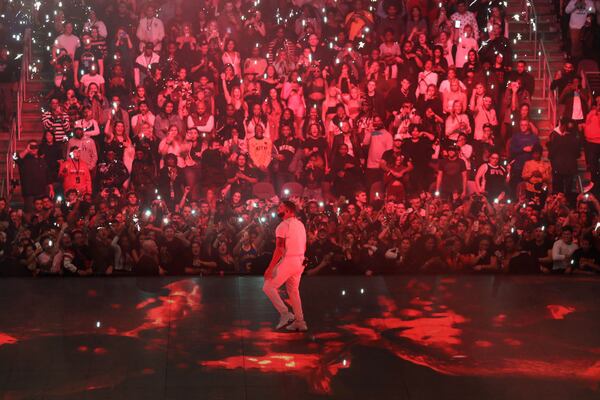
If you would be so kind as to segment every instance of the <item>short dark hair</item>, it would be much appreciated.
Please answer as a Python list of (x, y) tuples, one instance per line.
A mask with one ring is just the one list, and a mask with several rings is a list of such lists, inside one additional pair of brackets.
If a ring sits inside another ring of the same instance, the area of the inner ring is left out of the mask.
[(296, 204), (293, 202), (289, 200), (285, 200), (281, 202), (287, 209), (287, 210), (291, 212), (296, 213), (297, 209)]

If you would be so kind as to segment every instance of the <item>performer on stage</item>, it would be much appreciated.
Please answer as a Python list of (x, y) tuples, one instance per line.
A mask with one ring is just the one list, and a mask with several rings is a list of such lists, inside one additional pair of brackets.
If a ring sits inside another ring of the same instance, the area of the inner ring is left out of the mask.
[[(307, 331), (307, 325), (304, 319), (299, 291), (299, 286), (304, 267), (303, 263), (306, 246), (306, 231), (302, 222), (296, 218), (296, 205), (290, 201), (283, 201), (278, 207), (278, 216), (284, 220), (276, 227), (276, 247), (271, 261), (264, 275), (265, 279), (263, 290), (280, 314), (280, 320), (275, 329), (285, 328), (291, 331)], [(279, 295), (278, 290), (285, 282), (293, 313), (289, 312), (288, 308)]]

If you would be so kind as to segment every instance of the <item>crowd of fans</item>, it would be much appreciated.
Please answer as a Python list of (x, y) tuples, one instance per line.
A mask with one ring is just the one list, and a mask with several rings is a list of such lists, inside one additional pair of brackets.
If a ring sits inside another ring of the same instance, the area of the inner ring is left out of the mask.
[[(297, 202), (308, 232), (307, 274), (382, 274), (416, 272), (600, 273), (599, 216), (600, 99), (583, 87), (570, 60), (552, 83), (560, 98), (560, 120), (548, 138), (540, 138), (532, 104), (536, 83), (530, 67), (512, 48), (503, 2), (448, 0), (186, 1), (144, 1), (94, 1), (80, 24), (72, 24), (67, 5), (54, 15), (54, 40), (48, 60), (55, 82), (42, 111), (43, 134), (14, 157), (19, 169), (24, 208), (12, 208), (0, 199), (0, 274), (66, 275), (263, 273), (274, 247), (277, 205), (281, 198)], [(579, 175), (578, 159), (584, 149), (588, 173)], [(39, 12), (52, 15), (53, 1)]]

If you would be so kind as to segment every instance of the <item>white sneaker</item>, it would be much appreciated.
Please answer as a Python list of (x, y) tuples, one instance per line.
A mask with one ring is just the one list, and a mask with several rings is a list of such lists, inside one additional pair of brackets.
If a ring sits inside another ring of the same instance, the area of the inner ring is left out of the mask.
[(308, 329), (307, 325), (305, 321), (300, 321), (296, 320), (290, 324), (285, 329), (289, 331), (306, 332)]
[(288, 325), (294, 321), (295, 317), (293, 313), (288, 313), (281, 315), (279, 323), (276, 325), (276, 329), (278, 330)]

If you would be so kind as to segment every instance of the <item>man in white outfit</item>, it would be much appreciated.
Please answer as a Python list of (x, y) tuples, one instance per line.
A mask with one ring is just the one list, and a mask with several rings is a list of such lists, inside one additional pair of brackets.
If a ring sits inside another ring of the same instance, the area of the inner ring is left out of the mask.
[(139, 40), (140, 52), (144, 50), (145, 43), (153, 43), (153, 50), (159, 51), (161, 50), (162, 42), (165, 36), (164, 25), (162, 21), (158, 18), (156, 16), (155, 8), (150, 4), (148, 4), (145, 9), (145, 15), (141, 17), (137, 28), (136, 35)]
[[(265, 273), (265, 279), (263, 290), (280, 314), (280, 320), (275, 329), (280, 329), (287, 326), (286, 330), (295, 331), (307, 331), (307, 325), (304, 320), (299, 290), (299, 286), (304, 267), (303, 263), (306, 246), (306, 231), (302, 222), (295, 217), (296, 207), (292, 201), (283, 201), (278, 207), (278, 215), (284, 220), (276, 227), (276, 247), (271, 261)], [(278, 290), (285, 283), (290, 302), (294, 313), (290, 313), (287, 306), (280, 297)]]

